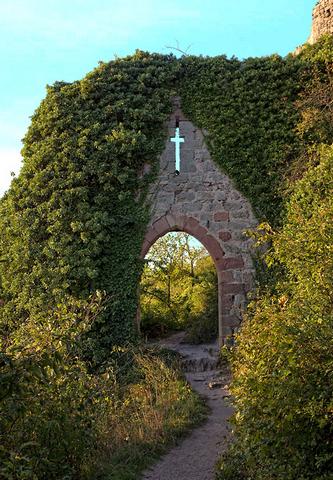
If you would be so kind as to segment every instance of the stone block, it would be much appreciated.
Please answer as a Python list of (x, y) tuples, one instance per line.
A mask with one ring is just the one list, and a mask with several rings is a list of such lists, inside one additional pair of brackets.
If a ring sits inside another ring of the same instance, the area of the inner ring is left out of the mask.
[(240, 318), (235, 315), (227, 315), (223, 316), (223, 325), (226, 327), (238, 327), (240, 324)]
[(244, 261), (242, 257), (229, 257), (227, 258), (223, 258), (221, 262), (220, 261), (220, 266), (221, 270), (228, 270), (242, 268), (244, 267)]
[(242, 206), (242, 204), (241, 200), (237, 201), (232, 200), (228, 199), (227, 199), (225, 203), (225, 205), (226, 209), (232, 212), (235, 212), (240, 210)]
[(175, 196), (173, 192), (168, 193), (162, 191), (160, 195), (158, 197), (158, 204), (169, 205), (175, 202)]
[(231, 220), (228, 226), (228, 229), (232, 231), (241, 231), (242, 233), (246, 231), (249, 227), (249, 222), (244, 219), (234, 219), (232, 220)]
[(244, 293), (244, 285), (241, 283), (231, 283), (229, 284), (224, 284), (223, 286), (223, 290), (224, 294), (237, 294)]
[(214, 260), (221, 260), (224, 255), (224, 253), (221, 248), (219, 244), (215, 238), (209, 235), (206, 235), (202, 240), (203, 243)]
[(216, 212), (214, 215), (214, 220), (217, 222), (222, 222), (229, 221), (229, 212), (225, 211), (219, 211), (221, 212)]
[(151, 244), (146, 240), (144, 240), (144, 242), (142, 246), (141, 253), (141, 258), (144, 258), (148, 252), (151, 246)]
[(177, 202), (182, 202), (182, 201), (186, 202), (190, 202), (194, 200), (195, 198), (195, 193), (191, 191), (178, 191), (176, 192), (176, 196), (175, 198)]
[(165, 216), (154, 222), (154, 223), (152, 227), (157, 233), (160, 237), (161, 236), (170, 231), (170, 226), (168, 222), (166, 217)]
[(248, 219), (249, 217), (249, 212), (246, 210), (240, 209), (242, 210), (232, 211), (231, 212), (231, 217), (235, 219)]
[(214, 192), (210, 190), (202, 193), (201, 193), (199, 197), (201, 202), (209, 201), (213, 201), (215, 199), (214, 196)]
[(202, 243), (203, 240), (207, 234), (207, 229), (204, 227), (200, 225), (198, 225), (193, 231), (193, 236), (194, 236)]
[(166, 219), (169, 225), (171, 230), (175, 229), (183, 230), (185, 222), (184, 217), (180, 215), (173, 215), (169, 213), (169, 214), (166, 215)]
[(199, 221), (196, 219), (192, 217), (188, 217), (186, 220), (185, 224), (186, 228), (193, 230), (194, 229), (199, 225)]
[(186, 173), (193, 174), (197, 172), (197, 166), (194, 162), (192, 163), (182, 163), (181, 167), (181, 171)]
[(197, 201), (190, 203), (188, 203), (187, 208), (187, 210), (189, 214), (200, 213), (202, 210), (202, 203)]
[(219, 233), (219, 237), (223, 242), (227, 242), (227, 241), (231, 240), (232, 236), (230, 232), (226, 231), (220, 231)]
[(225, 294), (224, 295), (222, 291), (222, 294), (220, 298), (221, 302), (221, 305), (224, 311), (226, 311), (230, 312), (230, 310), (233, 306), (234, 302), (234, 296), (229, 294), (230, 295)]
[(146, 234), (145, 240), (151, 245), (159, 238), (159, 235), (157, 231), (152, 227), (151, 226)]
[[(235, 279), (234, 276), (234, 272), (230, 270), (228, 271), (224, 271), (218, 272), (218, 278), (219, 284), (232, 283), (233, 283)], [(222, 293), (223, 291), (223, 286), (222, 288)]]

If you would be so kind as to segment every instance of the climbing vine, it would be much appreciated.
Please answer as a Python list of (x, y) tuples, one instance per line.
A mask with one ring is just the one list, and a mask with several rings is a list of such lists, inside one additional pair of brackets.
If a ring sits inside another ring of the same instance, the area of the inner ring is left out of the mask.
[(282, 194), (281, 188), (286, 167), (298, 150), (298, 140), (295, 134), (295, 128), (298, 118), (298, 113), (294, 106), (294, 102), (300, 90), (300, 75), (303, 65), (299, 59), (291, 57), (284, 58), (274, 55), (270, 57), (252, 58), (242, 61), (236, 59), (228, 60), (223, 57), (210, 58), (192, 57), (184, 61), (183, 68), (188, 74), (186, 80), (182, 85), (182, 94), (184, 109), (196, 124), (207, 131), (207, 141), (214, 160), (234, 181), (237, 187), (250, 199), (259, 219), (265, 218), (277, 224), (280, 218)]
[[(1, 295), (5, 305), (1, 308), (1, 328), (4, 334), (12, 332), (34, 312), (46, 311), (69, 298), (84, 299), (98, 290), (105, 292), (108, 305), (96, 321), (91, 333), (94, 354), (101, 359), (106, 357), (112, 345), (133, 338), (137, 298), (137, 287), (142, 268), (139, 253), (149, 216), (144, 193), (157, 172), (158, 160), (166, 139), (165, 123), (171, 111), (171, 98), (176, 94), (181, 94), (184, 111), (192, 121), (205, 130), (212, 155), (218, 165), (229, 174), (239, 189), (251, 200), (259, 219), (268, 219), (278, 225), (281, 215), (286, 171), (300, 149), (300, 139), (295, 133), (300, 114), (294, 103), (303, 90), (309, 75), (309, 54), (299, 56), (252, 58), (242, 61), (237, 59), (193, 57), (176, 58), (172, 55), (150, 54), (138, 51), (135, 55), (101, 64), (83, 79), (73, 83), (58, 82), (47, 88), (47, 95), (35, 113), (24, 141), (24, 166), (0, 204), (0, 263)], [(145, 173), (147, 164), (151, 167), (149, 175)]]
[(332, 73), (333, 37), (326, 37), (319, 44), (304, 49), (301, 59), (309, 61), (311, 74), (296, 104), (301, 116), (297, 129), (301, 144), (300, 156), (291, 167), (287, 185), (283, 223), (278, 229), (266, 224), (257, 234), (258, 241), (266, 245), (265, 258), (268, 266), (280, 271), (273, 285), (265, 284), (247, 310), (232, 360), (233, 374), (233, 391), (236, 413), (234, 417), (235, 442), (221, 461), (219, 479), (257, 480), (280, 479), (324, 480), (332, 478), (333, 465), (332, 446), (332, 402), (333, 380), (332, 355), (333, 327), (332, 317), (333, 187), (333, 133), (332, 129), (333, 105)]
[(71, 84), (57, 83), (47, 89), (47, 95), (35, 113), (24, 141), (23, 155), (24, 163), (22, 171), (1, 203), (1, 263), (0, 272), (3, 294), (6, 304), (2, 312), (6, 328), (12, 330), (34, 311), (66, 301), (66, 297), (85, 298), (97, 289), (107, 293), (108, 306), (96, 325), (98, 344), (95, 349), (101, 358), (107, 355), (114, 343), (130, 339), (133, 335), (133, 327), (136, 309), (136, 287), (141, 269), (139, 256), (148, 217), (144, 202), (144, 192), (152, 175), (143, 176), (143, 168), (146, 163), (156, 170), (158, 156), (162, 152), (164, 141), (164, 123), (171, 110), (172, 83), (178, 66), (173, 56), (150, 55), (138, 52), (134, 56), (102, 64), (82, 80)]

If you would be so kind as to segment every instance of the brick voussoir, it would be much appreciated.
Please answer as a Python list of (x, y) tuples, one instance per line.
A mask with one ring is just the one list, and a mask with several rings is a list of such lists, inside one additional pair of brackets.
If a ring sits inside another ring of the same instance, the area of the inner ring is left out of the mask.
[(216, 261), (220, 261), (224, 255), (224, 253), (216, 239), (213, 236), (209, 235), (205, 235), (203, 239), (202, 238), (202, 242), (207, 249), (212, 258), (216, 260)]
[(202, 242), (207, 235), (207, 229), (199, 225), (193, 230), (193, 236), (195, 236), (198, 240)]
[(184, 225), (184, 228), (188, 229), (189, 231), (193, 231), (194, 229), (200, 225), (198, 220), (192, 217), (188, 217)]
[(171, 214), (171, 213), (166, 215), (166, 219), (169, 224), (171, 229), (183, 231), (186, 223), (186, 217), (179, 215)]
[(155, 229), (154, 227), (150, 227), (146, 235), (145, 240), (147, 242), (151, 245), (158, 239), (160, 235), (159, 234)]
[(170, 226), (166, 218), (167, 217), (162, 217), (153, 223), (152, 228), (161, 236), (169, 232), (170, 230)]
[(145, 256), (148, 252), (151, 246), (151, 244), (146, 240), (145, 240), (142, 246), (141, 253), (140, 257), (142, 258), (146, 257)]

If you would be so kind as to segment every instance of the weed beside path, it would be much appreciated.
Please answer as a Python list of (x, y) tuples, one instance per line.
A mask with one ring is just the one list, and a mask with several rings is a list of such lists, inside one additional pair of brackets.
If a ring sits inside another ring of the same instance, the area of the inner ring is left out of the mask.
[(112, 445), (109, 456), (104, 456), (96, 467), (96, 473), (93, 480), (135, 480), (139, 478), (142, 471), (154, 463), (166, 451), (179, 443), (186, 433), (203, 422), (207, 415), (207, 408), (200, 396), (190, 388), (179, 368), (178, 355), (173, 355), (158, 348), (153, 348), (154, 360), (149, 356), (144, 358), (141, 367), (145, 377), (142, 382), (128, 385), (121, 404), (111, 420), (111, 426), (109, 440)]

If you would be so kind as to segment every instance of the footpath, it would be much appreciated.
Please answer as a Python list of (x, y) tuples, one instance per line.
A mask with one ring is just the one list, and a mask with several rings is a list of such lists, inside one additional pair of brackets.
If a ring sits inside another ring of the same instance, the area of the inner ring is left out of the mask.
[(151, 468), (143, 473), (143, 480), (214, 480), (216, 463), (219, 457), (227, 446), (227, 440), (230, 434), (228, 420), (233, 411), (228, 400), (229, 395), (228, 386), (230, 379), (228, 373), (218, 368), (218, 349), (217, 344), (191, 345), (183, 343), (184, 333), (178, 333), (158, 343), (159, 345), (180, 353), (183, 359), (182, 363), (184, 372), (188, 381), (194, 390), (198, 392), (205, 400), (210, 410), (208, 417), (205, 423), (195, 429), (177, 446), (170, 451)]

